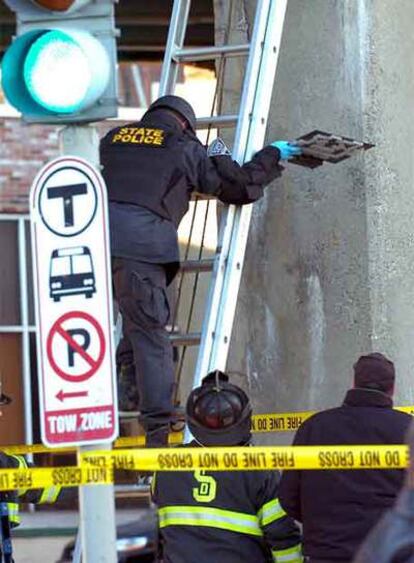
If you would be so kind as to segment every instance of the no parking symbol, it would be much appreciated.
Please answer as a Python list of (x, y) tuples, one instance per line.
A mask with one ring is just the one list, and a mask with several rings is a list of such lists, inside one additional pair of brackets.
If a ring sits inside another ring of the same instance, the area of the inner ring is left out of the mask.
[(71, 311), (60, 316), (52, 326), (47, 337), (46, 349), (49, 362), (56, 374), (66, 381), (75, 382), (82, 382), (92, 377), (100, 367), (105, 356), (105, 338), (103, 330), (94, 317), (83, 311)]

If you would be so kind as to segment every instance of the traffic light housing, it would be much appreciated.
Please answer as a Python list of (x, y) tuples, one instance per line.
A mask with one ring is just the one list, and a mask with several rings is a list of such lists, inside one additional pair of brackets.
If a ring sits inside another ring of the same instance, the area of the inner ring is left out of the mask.
[(114, 0), (5, 0), (6, 4), (16, 13), (17, 33), (13, 42), (4, 54), (2, 62), (2, 86), (9, 103), (22, 113), (23, 118), (30, 123), (80, 123), (96, 121), (117, 115), (117, 76), (116, 33), (114, 17)]

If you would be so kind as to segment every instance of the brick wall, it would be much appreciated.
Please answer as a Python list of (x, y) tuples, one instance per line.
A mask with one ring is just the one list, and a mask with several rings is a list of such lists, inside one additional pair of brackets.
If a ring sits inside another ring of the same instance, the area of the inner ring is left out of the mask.
[[(14, 117), (0, 117), (0, 213), (24, 213), (28, 211), (28, 196), (31, 184), (36, 174), (46, 162), (59, 155), (58, 140), (58, 132), (61, 126), (29, 125)], [(139, 100), (133, 80), (133, 72), (134, 65), (122, 63), (119, 67), (119, 98), (121, 106), (139, 106)], [(144, 62), (134, 66), (139, 69), (143, 91), (148, 101), (151, 97), (151, 91), (153, 83), (159, 81), (160, 69), (160, 62)], [(115, 127), (116, 123), (112, 121), (98, 123), (100, 134), (104, 134), (110, 127)], [(5, 102), (3, 94), (0, 87), (0, 105)], [(181, 70), (180, 78), (184, 74)]]
[(0, 212), (26, 212), (28, 208), (28, 195), (31, 183), (37, 172), (45, 162), (58, 155), (58, 145), (57, 128), (50, 126), (30, 126), (15, 118), (0, 118)]
[[(27, 125), (20, 119), (12, 117), (2, 117), (0, 121), (0, 213), (26, 213), (28, 209), (28, 197), (31, 184), (36, 174), (45, 163), (59, 155), (58, 134), (60, 127), (40, 125)], [(104, 134), (108, 129), (117, 126), (114, 122), (104, 122), (98, 126), (100, 135)]]

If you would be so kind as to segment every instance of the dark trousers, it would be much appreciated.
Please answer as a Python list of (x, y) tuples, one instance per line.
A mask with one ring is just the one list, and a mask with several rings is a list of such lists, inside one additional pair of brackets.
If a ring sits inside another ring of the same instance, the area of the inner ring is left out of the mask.
[(134, 364), (139, 398), (140, 422), (146, 430), (151, 430), (167, 424), (172, 420), (173, 404), (174, 370), (172, 347), (165, 327), (169, 318), (169, 308), (166, 292), (166, 274), (163, 265), (147, 263), (121, 258), (113, 258), (112, 268), (114, 291), (123, 322), (123, 334), (117, 349), (117, 364)]

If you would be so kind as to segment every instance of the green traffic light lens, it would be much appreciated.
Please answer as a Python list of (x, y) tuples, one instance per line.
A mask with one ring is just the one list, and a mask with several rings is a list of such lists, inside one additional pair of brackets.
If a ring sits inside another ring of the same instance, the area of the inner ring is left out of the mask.
[(111, 84), (112, 71), (110, 55), (103, 41), (87, 31), (72, 29), (36, 29), (18, 36), (4, 54), (2, 62), (2, 83), (5, 95), (10, 103), (27, 116), (42, 116), (55, 115), (58, 119), (78, 115), (82, 119), (82, 114), (95, 105), (106, 104), (106, 90)]
[(92, 79), (92, 73), (87, 55), (80, 44), (69, 34), (59, 30), (53, 30), (45, 33), (32, 44), (25, 61), (23, 73), (26, 86), (30, 94), (36, 102), (47, 110), (58, 113), (71, 113), (81, 109)]

